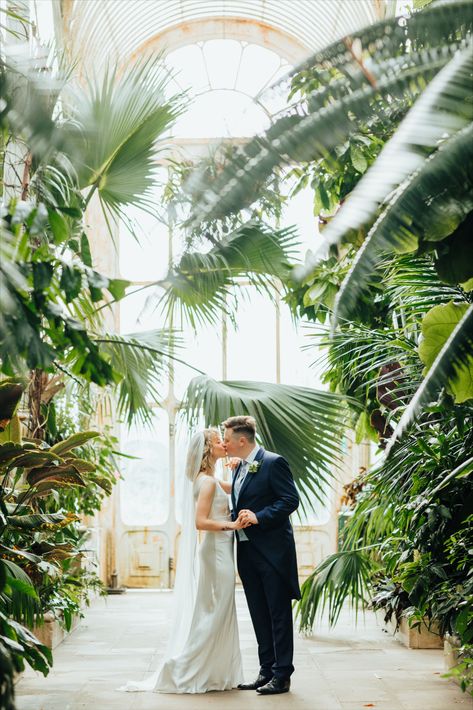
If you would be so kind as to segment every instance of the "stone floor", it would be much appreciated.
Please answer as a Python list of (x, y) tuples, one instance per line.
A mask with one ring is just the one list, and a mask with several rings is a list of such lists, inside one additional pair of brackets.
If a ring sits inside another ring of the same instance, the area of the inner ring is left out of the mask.
[[(320, 625), (312, 638), (296, 637), (295, 667), (291, 693), (270, 698), (259, 696), (251, 691), (231, 691), (198, 695), (164, 695), (148, 693), (123, 694), (114, 690), (127, 679), (140, 679), (157, 668), (168, 634), (172, 594), (168, 592), (144, 591), (129, 591), (124, 595), (95, 600), (80, 627), (54, 651), (55, 667), (46, 679), (29, 669), (17, 684), (17, 710), (254, 710), (362, 710), (367, 707), (382, 710), (449, 710), (453, 708), (472, 709), (473, 703), (454, 683), (443, 678), (442, 650), (408, 650), (381, 629), (373, 614), (368, 614), (356, 627), (347, 611), (334, 631)], [(258, 670), (254, 636), (243, 594), (238, 590), (237, 597), (241, 644), (246, 677), (251, 680)]]

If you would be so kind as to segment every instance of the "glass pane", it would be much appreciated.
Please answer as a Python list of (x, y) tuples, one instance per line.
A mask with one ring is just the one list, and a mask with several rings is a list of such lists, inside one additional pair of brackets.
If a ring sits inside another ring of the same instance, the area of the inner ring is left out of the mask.
[(164, 318), (158, 303), (159, 298), (163, 292), (152, 286), (138, 290), (138, 285), (127, 289), (128, 294), (120, 303), (120, 332), (125, 334), (161, 328), (164, 326)]
[(255, 380), (271, 382), (276, 382), (276, 308), (274, 304), (266, 293), (259, 293), (255, 287), (249, 286), (238, 292), (238, 306), (236, 314), (236, 329), (230, 322), (228, 326), (228, 335), (227, 356), (228, 380)]
[(282, 227), (296, 226), (298, 230), (298, 241), (300, 242), (299, 255), (302, 260), (308, 249), (314, 251), (322, 245), (323, 239), (319, 232), (317, 219), (314, 215), (313, 210), (313, 190), (308, 186), (289, 199), (285, 205), (281, 222)]
[[(320, 356), (320, 351), (315, 347), (316, 340), (309, 335), (313, 333), (314, 328), (308, 329), (301, 326), (300, 322), (294, 323), (289, 308), (285, 303), (281, 303), (280, 311), (281, 335), (281, 383), (319, 389), (327, 389), (320, 383), (320, 374), (316, 368), (312, 366), (315, 359)], [(310, 345), (314, 346), (309, 349), (305, 349)]]
[(326, 484), (323, 497), (323, 502), (314, 499), (312, 505), (313, 509), (309, 511), (304, 515), (301, 510), (300, 521), (295, 515), (293, 522), (296, 525), (311, 526), (321, 526), (327, 524), (330, 518), (331, 503), (333, 491), (329, 484)]
[(252, 96), (256, 96), (259, 91), (268, 83), (279, 68), (281, 64), (281, 58), (275, 53), (258, 45), (250, 44), (244, 48), (238, 75), (236, 89)]
[(206, 66), (212, 89), (234, 89), (242, 51), (242, 47), (240, 43), (234, 40), (223, 40), (218, 39), (207, 41), (203, 47), (203, 53), (205, 58)]
[(251, 136), (262, 131), (269, 126), (269, 121), (265, 112), (251, 98), (231, 90), (214, 90), (198, 96), (192, 103), (190, 109), (178, 119), (173, 128), (173, 135), (182, 138), (226, 138)]
[(139, 228), (134, 236), (124, 223), (120, 223), (120, 273), (122, 278), (134, 281), (151, 281), (162, 279), (168, 271), (169, 251), (169, 245), (168, 226), (145, 212), (141, 211), (139, 215), (135, 215)]
[(166, 64), (170, 69), (171, 73), (182, 90), (189, 90), (192, 97), (195, 91), (198, 93), (209, 88), (209, 81), (206, 70), (201, 48), (195, 44), (185, 46), (167, 54), (166, 59)]
[(129, 428), (122, 426), (120, 450), (125, 454), (138, 457), (134, 459), (121, 459), (121, 469), (124, 480), (120, 481), (120, 494), (121, 516), (124, 525), (139, 527), (164, 524), (168, 518), (170, 494), (169, 467), (169, 429), (167, 412), (157, 408), (153, 413), (152, 425), (149, 429), (136, 424)]
[[(222, 379), (222, 326), (220, 320), (216, 326), (199, 326), (197, 332), (185, 325), (183, 330), (179, 335), (183, 342), (184, 347), (176, 353), (181, 359), (215, 379)], [(200, 374), (196, 371), (177, 361), (174, 372), (174, 391), (177, 399), (182, 399), (189, 383), (194, 378)]]

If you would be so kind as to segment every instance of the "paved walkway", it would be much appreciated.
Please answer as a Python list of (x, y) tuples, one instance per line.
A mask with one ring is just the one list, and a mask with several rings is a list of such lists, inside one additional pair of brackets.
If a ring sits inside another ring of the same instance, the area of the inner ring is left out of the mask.
[[(198, 695), (122, 694), (114, 690), (127, 679), (140, 679), (157, 668), (168, 636), (172, 594), (168, 592), (130, 591), (124, 595), (94, 601), (81, 626), (54, 651), (55, 666), (47, 678), (28, 670), (17, 685), (17, 710), (254, 710), (363, 710), (370, 707), (379, 710), (471, 710), (473, 702), (452, 682), (442, 678), (443, 668), (442, 650), (408, 650), (381, 630), (373, 614), (368, 614), (355, 629), (348, 612), (333, 631), (321, 626), (311, 639), (296, 638), (295, 672), (291, 693), (270, 698), (259, 696), (252, 691), (231, 691)], [(257, 670), (255, 640), (243, 594), (239, 590), (237, 600), (243, 661), (247, 679), (253, 679)]]

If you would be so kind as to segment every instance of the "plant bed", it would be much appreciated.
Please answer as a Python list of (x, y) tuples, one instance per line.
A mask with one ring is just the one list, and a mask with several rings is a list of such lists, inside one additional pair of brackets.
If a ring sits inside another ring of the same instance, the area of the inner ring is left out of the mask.
[(51, 611), (46, 613), (44, 616), (44, 623), (40, 625), (33, 625), (32, 631), (40, 642), (52, 650), (56, 648), (59, 644), (79, 626), (80, 622), (80, 618), (77, 614), (73, 616), (70, 630), (68, 632)]
[(473, 657), (471, 645), (462, 646), (461, 639), (457, 636), (446, 633), (444, 640), (444, 667), (446, 671), (445, 677), (450, 678), (466, 692), (473, 696)]
[(444, 649), (444, 639), (437, 631), (438, 628), (436, 624), (430, 624), (430, 626), (425, 622), (414, 627), (410, 627), (406, 618), (401, 618), (399, 626), (396, 631), (396, 625), (395, 621), (391, 620), (387, 622), (384, 621), (384, 615), (376, 612), (378, 617), (384, 625), (387, 631), (391, 634), (406, 647), (412, 649)]

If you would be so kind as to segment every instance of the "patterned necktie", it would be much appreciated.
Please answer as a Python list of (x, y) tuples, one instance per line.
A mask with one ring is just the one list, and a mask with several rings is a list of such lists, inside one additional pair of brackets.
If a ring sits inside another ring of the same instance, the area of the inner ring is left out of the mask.
[(235, 498), (237, 502), (239, 495), (246, 473), (247, 461), (243, 460), (241, 463), (240, 470), (236, 479), (234, 488)]

